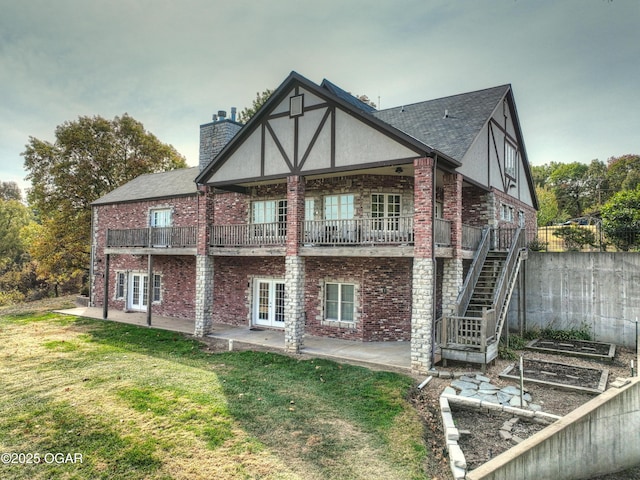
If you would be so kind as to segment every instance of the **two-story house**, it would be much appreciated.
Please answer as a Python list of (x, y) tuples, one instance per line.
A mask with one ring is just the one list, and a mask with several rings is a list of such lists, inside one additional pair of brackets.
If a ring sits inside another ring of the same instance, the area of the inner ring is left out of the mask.
[(200, 127), (200, 162), (197, 168), (139, 177), (94, 203), (92, 302), (105, 308), (151, 311), (164, 315), (195, 319), (194, 334), (206, 335), (216, 323), (284, 330), (286, 350), (297, 352), (303, 347), (304, 333), (360, 341), (405, 341), (411, 343), (411, 368), (420, 373), (432, 366), (436, 349), (444, 358), (478, 360), (459, 351), (481, 352), (483, 361), (490, 361), (497, 349), (486, 348), (499, 337), (521, 255), (525, 229), (535, 230), (536, 199), (511, 85), (507, 85), (378, 111), (326, 80), (317, 85), (293, 71), (245, 126), (223, 116)]

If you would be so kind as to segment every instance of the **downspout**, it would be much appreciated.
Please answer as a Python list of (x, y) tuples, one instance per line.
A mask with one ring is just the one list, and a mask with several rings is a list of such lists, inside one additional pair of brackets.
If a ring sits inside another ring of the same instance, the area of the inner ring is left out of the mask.
[(432, 187), (432, 228), (431, 235), (433, 279), (432, 282), (432, 319), (431, 342), (431, 352), (430, 357), (431, 368), (433, 368), (435, 359), (436, 316), (437, 312), (436, 296), (437, 294), (437, 261), (435, 253), (436, 244), (434, 235), (436, 219), (436, 194), (437, 172), (437, 152), (431, 152), (436, 154), (433, 157)]

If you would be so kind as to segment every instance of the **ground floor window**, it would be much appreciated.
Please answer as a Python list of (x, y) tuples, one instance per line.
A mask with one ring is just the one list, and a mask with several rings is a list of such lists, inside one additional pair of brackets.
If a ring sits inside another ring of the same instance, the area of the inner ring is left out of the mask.
[(123, 299), (125, 295), (126, 274), (123, 272), (119, 272), (117, 273), (116, 284), (116, 298), (119, 299)]
[(153, 274), (153, 288), (152, 301), (155, 302), (160, 302), (161, 298), (161, 275), (157, 274)]
[(350, 322), (354, 322), (355, 300), (355, 287), (353, 284), (333, 283), (327, 283), (325, 291), (325, 320), (335, 321)]

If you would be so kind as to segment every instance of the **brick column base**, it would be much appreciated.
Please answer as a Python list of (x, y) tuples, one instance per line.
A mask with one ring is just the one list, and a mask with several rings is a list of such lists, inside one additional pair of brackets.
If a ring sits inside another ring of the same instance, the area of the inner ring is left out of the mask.
[(443, 266), (444, 268), (442, 282), (442, 314), (451, 314), (460, 289), (463, 284), (463, 264), (461, 258), (453, 258), (449, 259), (443, 259)]
[(213, 259), (207, 255), (196, 255), (196, 314), (194, 335), (200, 337), (204, 336), (211, 332), (212, 328), (213, 299), (214, 277), (214, 266)]
[(431, 367), (433, 307), (433, 293), (434, 275), (433, 260), (429, 258), (414, 258), (413, 269), (413, 293), (411, 331), (411, 371), (416, 374), (426, 374)]
[(299, 353), (303, 345), (303, 339), (305, 328), (305, 310), (304, 306), (305, 274), (305, 258), (297, 256), (285, 256), (285, 350), (289, 352)]

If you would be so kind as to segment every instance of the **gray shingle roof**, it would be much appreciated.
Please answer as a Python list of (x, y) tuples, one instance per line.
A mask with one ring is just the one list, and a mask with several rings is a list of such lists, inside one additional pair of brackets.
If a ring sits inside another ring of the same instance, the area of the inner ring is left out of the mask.
[(498, 103), (510, 89), (510, 85), (500, 86), (428, 101), (372, 112), (373, 116), (410, 135), (431, 147), (451, 157), (456, 160), (461, 161), (464, 155), (490, 116)]
[(322, 80), (321, 87), (326, 89), (338, 97), (355, 107), (367, 113), (372, 113), (376, 111), (376, 109), (368, 104), (363, 102), (358, 98), (334, 84), (326, 79)]
[(195, 179), (199, 171), (198, 167), (192, 167), (151, 174), (142, 175), (119, 187), (92, 203), (98, 205), (151, 199), (175, 196), (191, 195), (197, 193), (197, 187), (195, 183)]

